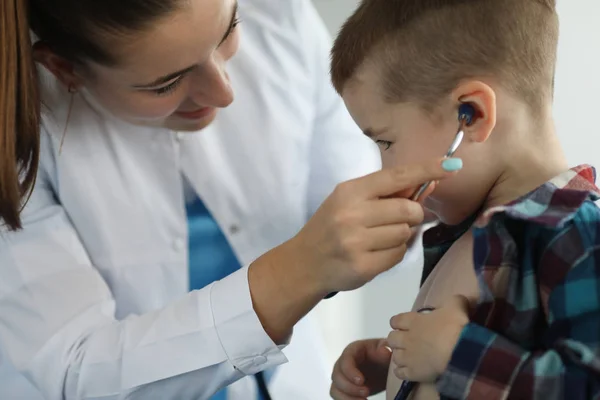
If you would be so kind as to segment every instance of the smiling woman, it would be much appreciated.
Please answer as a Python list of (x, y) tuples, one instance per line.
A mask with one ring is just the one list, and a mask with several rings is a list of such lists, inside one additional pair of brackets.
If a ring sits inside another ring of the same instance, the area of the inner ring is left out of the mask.
[[(223, 64), (237, 51), (237, 3), (233, 1), (128, 0), (125, 6), (119, 1), (9, 0), (2, 2), (0, 21), (2, 44), (0, 52), (0, 84), (4, 89), (0, 95), (0, 216), (12, 230), (21, 227), (19, 215), (21, 199), (32, 187), (38, 162), (39, 132), (39, 103), (36, 74), (32, 58), (50, 70), (73, 93), (84, 86), (97, 97), (106, 109), (117, 116), (137, 124), (169, 127), (180, 130), (198, 130), (209, 124), (214, 118), (216, 109), (231, 104), (232, 94)], [(29, 33), (30, 28), (38, 38), (32, 57)], [(203, 81), (202, 88), (196, 84)]]
[[(42, 40), (36, 47), (35, 58), (61, 79), (65, 85), (77, 89), (83, 86), (113, 115), (137, 125), (164, 127), (180, 131), (194, 131), (206, 126), (214, 119), (217, 109), (228, 106), (232, 102), (233, 96), (225, 69), (225, 62), (234, 55), (238, 48), (237, 17), (237, 3), (232, 0), (220, 1), (199, 1), (183, 2), (172, 0), (152, 6), (152, 2), (135, 2), (131, 12), (117, 13), (113, 21), (92, 21), (92, 32), (96, 34), (97, 51), (78, 54), (60, 49), (65, 44), (60, 41), (57, 50), (53, 40)], [(141, 8), (137, 14), (136, 6)]]

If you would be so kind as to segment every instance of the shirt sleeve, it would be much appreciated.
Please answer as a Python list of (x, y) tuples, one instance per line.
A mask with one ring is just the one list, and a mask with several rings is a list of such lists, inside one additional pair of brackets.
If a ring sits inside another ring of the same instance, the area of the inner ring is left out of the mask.
[(0, 237), (0, 337), (9, 362), (49, 400), (78, 399), (189, 399), (208, 398), (219, 389), (240, 378), (280, 364), (286, 361), (281, 349), (269, 339), (253, 309), (246, 268), (204, 289), (190, 293), (161, 309), (121, 320), (115, 319), (115, 301), (107, 284), (93, 265), (65, 210), (55, 198), (47, 171), (52, 160), (43, 157), (36, 187), (24, 212), (24, 230), (12, 233), (4, 232)]
[(339, 183), (369, 174), (381, 168), (380, 155), (376, 145), (362, 133), (349, 114), (341, 98), (334, 89), (329, 75), (329, 56), (332, 40), (323, 22), (311, 1), (304, 0), (297, 3), (299, 8), (296, 12), (299, 16), (298, 27), (305, 59), (310, 61), (312, 68), (315, 102), (315, 115), (311, 143), (310, 175), (308, 197), (308, 207), (309, 215), (313, 214), (323, 201)]
[[(572, 224), (559, 233), (540, 259), (546, 275), (541, 286), (555, 278), (556, 284), (544, 295), (545, 288), (541, 288), (540, 300), (545, 311), (547, 328), (540, 335), (543, 348), (538, 350), (526, 349), (487, 328), (471, 323), (465, 327), (455, 348), (448, 367), (439, 380), (437, 387), (442, 397), (456, 399), (532, 399), (547, 400), (568, 398), (573, 400), (599, 398), (600, 392), (600, 234), (599, 210), (591, 202), (585, 204)], [(565, 279), (556, 279), (561, 269), (567, 270)]]

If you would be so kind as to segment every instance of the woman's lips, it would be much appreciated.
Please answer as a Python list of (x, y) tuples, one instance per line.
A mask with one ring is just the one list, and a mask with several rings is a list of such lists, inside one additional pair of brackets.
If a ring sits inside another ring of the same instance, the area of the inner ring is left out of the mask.
[(195, 111), (187, 112), (175, 112), (175, 116), (176, 115), (181, 118), (185, 119), (194, 120), (202, 119), (208, 116), (213, 113), (214, 109), (213, 107), (205, 107), (199, 109)]

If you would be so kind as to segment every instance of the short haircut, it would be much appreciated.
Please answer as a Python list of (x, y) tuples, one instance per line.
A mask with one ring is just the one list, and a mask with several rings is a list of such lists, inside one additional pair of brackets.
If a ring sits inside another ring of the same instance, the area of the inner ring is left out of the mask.
[(428, 108), (438, 103), (441, 97), (450, 93), (465, 79), (478, 77), (491, 79), (535, 108), (552, 97), (558, 37), (558, 17), (556, 13), (556, 0), (362, 0), (358, 8), (343, 26), (333, 46), (331, 70), (333, 84), (339, 93), (353, 80), (363, 65), (374, 63), (378, 70), (382, 92), (387, 102), (417, 102)]

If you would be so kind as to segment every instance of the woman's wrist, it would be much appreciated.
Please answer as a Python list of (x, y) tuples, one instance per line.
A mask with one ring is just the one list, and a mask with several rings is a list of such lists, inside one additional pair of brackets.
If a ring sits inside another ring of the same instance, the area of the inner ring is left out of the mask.
[(306, 264), (312, 262), (302, 250), (297, 238), (295, 238), (273, 249), (258, 259), (250, 266), (248, 279), (254, 308), (267, 334), (277, 343), (282, 343), (291, 335), (294, 325), (322, 300), (328, 292), (315, 272), (315, 266)]

